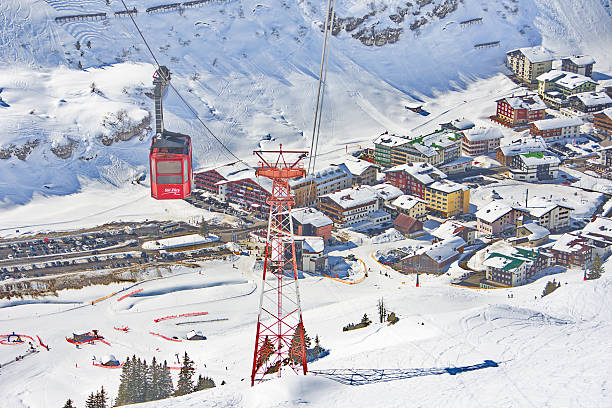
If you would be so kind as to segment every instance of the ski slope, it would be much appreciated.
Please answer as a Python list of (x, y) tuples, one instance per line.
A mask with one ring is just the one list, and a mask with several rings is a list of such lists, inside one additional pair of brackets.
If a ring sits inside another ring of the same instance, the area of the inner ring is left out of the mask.
[[(442, 122), (464, 116), (476, 122), (494, 112), (490, 103), (497, 97), (516, 92), (518, 88), (501, 76), (505, 50), (542, 43), (560, 56), (570, 53), (591, 53), (597, 61), (595, 72), (612, 72), (612, 58), (606, 48), (612, 38), (609, 7), (598, 0), (585, 0), (579, 9), (571, 0), (463, 0), (434, 0), (425, 6), (413, 5), (403, 22), (394, 23), (390, 18), (406, 2), (389, 0), (372, 3), (362, 0), (338, 0), (337, 16), (358, 18), (373, 12), (355, 31), (342, 30), (331, 39), (329, 68), (321, 133), (321, 165), (340, 160), (347, 143), (356, 150), (385, 130), (405, 134), (422, 133)], [(81, 191), (88, 179), (100, 180), (119, 188), (146, 170), (150, 130), (144, 129), (128, 141), (116, 141), (108, 147), (101, 141), (118, 130), (108, 123), (122, 110), (126, 115), (125, 127), (133, 127), (152, 112), (153, 102), (143, 94), (151, 89), (152, 61), (129, 19), (111, 16), (122, 7), (120, 2), (61, 0), (4, 0), (0, 6), (0, 95), (9, 107), (0, 107), (0, 116), (5, 130), (0, 137), (0, 149), (37, 142), (23, 161), (16, 155), (1, 160), (0, 204), (4, 209), (28, 202), (36, 195), (65, 195)], [(140, 11), (135, 18), (162, 63), (172, 68), (174, 84), (225, 144), (240, 157), (250, 161), (252, 149), (265, 146), (309, 147), (322, 39), (323, 2), (289, 2), (242, 0), (212, 2), (189, 10), (147, 14), (144, 9), (163, 3), (151, 0), (134, 0), (129, 3)], [(165, 104), (167, 128), (193, 135), (195, 166), (201, 168), (230, 161), (229, 155), (202, 128), (190, 112), (171, 92)], [(404, 30), (396, 43), (369, 47), (352, 37), (359, 30), (375, 27), (375, 31), (390, 28)], [(55, 17), (105, 11), (110, 17), (102, 21), (55, 22)], [(404, 109), (406, 104), (423, 104), (430, 115), (425, 117)], [(441, 18), (432, 14), (443, 4), (457, 8)], [(475, 49), (474, 44), (500, 40), (499, 48)], [(52, 150), (69, 146), (69, 158), (59, 158)], [(482, 23), (463, 27), (462, 21), (482, 17)], [(427, 24), (413, 30), (412, 25), (419, 18), (427, 18)], [(98, 92), (90, 92), (93, 82)]]
[[(247, 257), (228, 262), (216, 261), (203, 264), (201, 269), (176, 269), (172, 276), (146, 281), (92, 305), (90, 301), (122, 289), (122, 285), (97, 286), (62, 292), (57, 296), (30, 302), (0, 301), (0, 334), (15, 332), (39, 337), (51, 347), (0, 369), (3, 406), (13, 408), (60, 406), (70, 397), (81, 407), (88, 394), (103, 385), (115, 397), (121, 372), (92, 366), (92, 359), (113, 353), (121, 362), (129, 355), (175, 361), (175, 354), (187, 351), (195, 361), (197, 372), (212, 377), (218, 385), (225, 380), (226, 385), (183, 397), (139, 405), (143, 407), (289, 407), (420, 406), (425, 407), (530, 406), (604, 407), (612, 397), (606, 383), (612, 372), (612, 358), (608, 352), (612, 344), (610, 294), (612, 262), (605, 263), (606, 273), (600, 280), (583, 282), (582, 271), (575, 270), (543, 278), (530, 285), (511, 289), (479, 290), (449, 286), (454, 275), (461, 272), (453, 266), (449, 276), (421, 276), (421, 288), (413, 287), (416, 279), (387, 270), (389, 278), (378, 272), (386, 269), (371, 257), (376, 250), (416, 243), (406, 240), (389, 244), (367, 245), (351, 250), (371, 270), (367, 279), (353, 286), (322, 277), (306, 277), (300, 281), (305, 328), (313, 338), (317, 333), (330, 355), (308, 365), (311, 374), (302, 378), (291, 374), (251, 388), (249, 382), (260, 278), (251, 268), (255, 259)], [(376, 303), (380, 297), (401, 318), (394, 327), (375, 323), (364, 329), (347, 332), (340, 330), (347, 323), (359, 320), (365, 312), (376, 322)], [(111, 346), (100, 343), (76, 348), (63, 337), (97, 328)], [(4, 363), (23, 351), (18, 346), (0, 346), (0, 361)], [(563, 286), (545, 298), (539, 297), (547, 281), (555, 278)], [(183, 340), (191, 329), (202, 330), (208, 339), (199, 343)], [(155, 321), (162, 316), (208, 311), (208, 315)], [(347, 384), (347, 377), (335, 373), (341, 370), (354, 369), (353, 385)], [(219, 321), (180, 325), (175, 323), (227, 318)], [(149, 332), (177, 338), (183, 341), (168, 341)], [(367, 380), (360, 375), (380, 370)], [(112, 328), (129, 326), (127, 334)], [(143, 289), (119, 301), (120, 296)], [(348, 255), (349, 251), (333, 253), (334, 256)]]

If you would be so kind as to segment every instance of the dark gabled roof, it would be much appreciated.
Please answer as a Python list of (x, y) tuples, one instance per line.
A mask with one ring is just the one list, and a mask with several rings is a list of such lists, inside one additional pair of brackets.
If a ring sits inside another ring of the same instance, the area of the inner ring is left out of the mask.
[(416, 219), (411, 217), (404, 214), (400, 214), (395, 220), (394, 222), (394, 226), (401, 229), (408, 230), (414, 227), (414, 225), (420, 222)]

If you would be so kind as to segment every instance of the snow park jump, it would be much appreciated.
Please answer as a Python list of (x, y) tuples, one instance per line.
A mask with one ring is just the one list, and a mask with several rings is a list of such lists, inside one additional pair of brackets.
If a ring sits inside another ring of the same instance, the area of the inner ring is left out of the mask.
[(184, 314), (167, 316), (155, 319), (153, 321), (157, 323), (166, 320), (184, 317), (199, 316), (208, 314), (208, 312), (196, 312), (192, 313), (186, 313)]
[(112, 355), (108, 356), (104, 356), (101, 360), (93, 360), (92, 363), (93, 366), (104, 368), (120, 368), (122, 367), (124, 363), (121, 363)]

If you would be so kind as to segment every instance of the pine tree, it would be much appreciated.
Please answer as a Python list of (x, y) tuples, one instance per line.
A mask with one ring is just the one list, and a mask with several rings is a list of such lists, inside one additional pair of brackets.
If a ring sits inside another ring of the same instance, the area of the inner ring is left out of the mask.
[(64, 408), (75, 408), (71, 399), (68, 399), (63, 407)]
[(275, 348), (271, 341), (269, 340), (268, 336), (266, 336), (263, 344), (259, 350), (256, 368), (258, 369), (267, 362), (274, 352)]
[(95, 395), (95, 408), (106, 408), (107, 406), (108, 396), (103, 386), (102, 386), (100, 391)]
[(174, 395), (179, 396), (188, 394), (192, 392), (194, 387), (192, 378), (194, 374), (195, 370), (193, 366), (193, 362), (185, 352), (181, 369), (179, 373), (179, 378), (177, 384), (177, 388)]
[(387, 316), (387, 311), (384, 303), (384, 299), (382, 297), (378, 302), (378, 309), (379, 319), (380, 323), (383, 323), (385, 320)]
[(587, 276), (587, 279), (591, 280), (600, 278), (603, 271), (602, 263), (601, 259), (598, 254), (596, 254), (591, 266), (591, 267)]
[(79, 59), (78, 63), (78, 67), (79, 69), (83, 69), (83, 67), (81, 62)]
[(361, 324), (365, 325), (363, 326), (367, 326), (372, 323), (371, 322), (367, 315), (367, 314), (364, 313), (364, 315), (361, 320)]
[(196, 386), (194, 387), (194, 391), (199, 391), (210, 388), (214, 388), (215, 384), (212, 378), (207, 377), (203, 377), (200, 373)]
[(115, 401), (115, 406), (127, 405), (132, 402), (130, 398), (130, 391), (129, 387), (131, 384), (131, 377), (130, 377), (132, 365), (132, 360), (128, 357), (125, 362), (122, 368), (122, 372), (120, 378), (120, 383), (117, 397)]
[(159, 371), (160, 369), (154, 357), (151, 364), (148, 368), (146, 376), (147, 385), (146, 390), (145, 400), (148, 401), (159, 400), (159, 386), (160, 378)]
[(87, 399), (86, 402), (85, 407), (88, 408), (98, 408), (97, 406), (97, 402), (96, 395), (93, 394), (95, 393), (91, 393)]
[(205, 237), (207, 236), (209, 232), (209, 228), (207, 223), (202, 219), (201, 223), (200, 221), (199, 233), (200, 235)]
[(91, 48), (91, 42), (89, 39), (86, 44), (88, 48)]
[(80, 42), (77, 40), (77, 42), (75, 44), (75, 48), (78, 50), (80, 50), (81, 46)]
[(167, 398), (173, 394), (174, 390), (172, 379), (168, 368), (167, 367), (167, 363), (165, 360), (162, 367), (161, 367), (159, 387), (159, 393), (158, 395), (160, 399)]
[(306, 349), (305, 345), (302, 344), (302, 335), (304, 330), (302, 324), (299, 324), (294, 333), (291, 343), (289, 351), (289, 357), (294, 365), (298, 365), (302, 363), (302, 351)]

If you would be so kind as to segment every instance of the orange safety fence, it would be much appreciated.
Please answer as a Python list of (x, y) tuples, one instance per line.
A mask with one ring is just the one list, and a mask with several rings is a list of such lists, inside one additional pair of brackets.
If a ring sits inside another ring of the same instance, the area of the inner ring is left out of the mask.
[(114, 292), (110, 294), (101, 298), (91, 301), (91, 305), (95, 304), (96, 303), (107, 299), (113, 296), (119, 292)]
[(160, 337), (166, 340), (176, 342), (183, 342), (181, 341), (183, 340), (179, 339), (170, 338), (161, 334), (153, 332), (149, 332), (149, 334)]
[(346, 284), (352, 285), (357, 284), (361, 282), (366, 279), (367, 273), (367, 269), (365, 264), (363, 260), (356, 258), (362, 263), (364, 270), (364, 276), (359, 279), (355, 281), (351, 281), (340, 279), (336, 277), (330, 277), (332, 276), (323, 275), (327, 278)]
[(140, 289), (136, 290), (120, 297), (117, 300), (118, 302), (125, 299), (126, 298), (130, 296), (143, 291), (143, 289)]
[(208, 312), (195, 312), (193, 313), (186, 313), (184, 314), (167, 316), (155, 319), (154, 320), (155, 323), (162, 321), (170, 319), (193, 316), (199, 316), (208, 314)]

